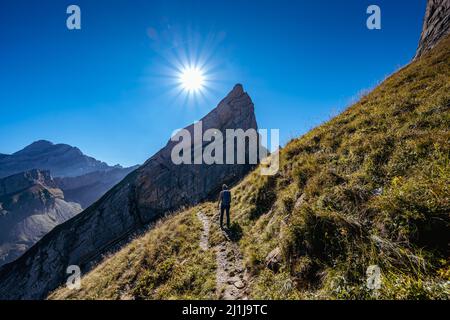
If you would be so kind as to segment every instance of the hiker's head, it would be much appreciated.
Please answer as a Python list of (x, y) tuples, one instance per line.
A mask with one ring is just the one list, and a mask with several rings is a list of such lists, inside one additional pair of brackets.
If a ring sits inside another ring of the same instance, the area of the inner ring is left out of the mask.
[(227, 190), (228, 188), (229, 187), (225, 184), (223, 184), (222, 189), (223, 190)]

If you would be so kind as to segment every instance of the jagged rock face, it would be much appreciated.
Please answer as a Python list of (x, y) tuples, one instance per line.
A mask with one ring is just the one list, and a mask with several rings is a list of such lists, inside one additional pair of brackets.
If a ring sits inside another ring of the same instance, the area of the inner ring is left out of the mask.
[(6, 178), (0, 179), (0, 196), (8, 195), (31, 187), (38, 184), (52, 188), (56, 188), (56, 185), (50, 175), (48, 171), (33, 170), (14, 175)]
[[(252, 169), (252, 165), (174, 165), (170, 156), (174, 142), (170, 141), (167, 145), (147, 161), (143, 166), (129, 174), (126, 178), (85, 211), (63, 224), (58, 226), (15, 262), (4, 266), (0, 270), (0, 299), (36, 299), (45, 298), (49, 292), (61, 285), (67, 277), (66, 268), (70, 265), (78, 265), (86, 272), (98, 258), (144, 225), (158, 219), (161, 215), (174, 210), (184, 205), (192, 205), (213, 195), (218, 191), (224, 182), (237, 181)], [(236, 86), (230, 93), (215, 109), (202, 119), (203, 131), (212, 128), (223, 130), (228, 129), (257, 129), (253, 103), (240, 84)], [(186, 130), (193, 132), (193, 126), (188, 126)]]
[(415, 60), (421, 56), (426, 53), (430, 50), (442, 39), (447, 35), (450, 34), (450, 0), (428, 0), (426, 12), (424, 20), (423, 29), (421, 36), (420, 42), (416, 53)]
[(8, 177), (0, 180), (0, 265), (13, 261), (21, 255), (29, 248), (57, 225), (66, 221), (82, 211), (81, 207), (75, 203), (66, 202), (62, 191), (57, 188), (48, 171), (31, 170), (33, 171), (26, 172)]
[(83, 154), (78, 148), (63, 144), (54, 144), (48, 141), (40, 140), (11, 155), (6, 155), (0, 156), (0, 178), (26, 171), (34, 169), (49, 170), (54, 177), (72, 177), (81, 175), (96, 171), (105, 170), (112, 168), (105, 163)]

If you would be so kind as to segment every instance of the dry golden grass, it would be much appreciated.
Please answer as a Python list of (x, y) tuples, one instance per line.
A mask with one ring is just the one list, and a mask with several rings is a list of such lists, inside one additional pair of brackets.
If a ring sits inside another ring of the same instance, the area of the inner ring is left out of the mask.
[(199, 241), (201, 229), (200, 222), (196, 219), (195, 210), (187, 210), (187, 211), (172, 215), (161, 220), (144, 235), (137, 238), (116, 253), (107, 258), (90, 272), (82, 278), (82, 285), (80, 290), (71, 290), (63, 286), (50, 295), (48, 299), (191, 299), (211, 299), (215, 297), (215, 266), (214, 253), (210, 251), (204, 252), (199, 248)]

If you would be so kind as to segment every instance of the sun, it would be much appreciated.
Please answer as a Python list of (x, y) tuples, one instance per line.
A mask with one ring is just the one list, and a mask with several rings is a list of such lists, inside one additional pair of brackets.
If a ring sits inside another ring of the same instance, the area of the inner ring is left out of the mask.
[(184, 90), (188, 92), (197, 92), (203, 89), (205, 81), (205, 77), (204, 73), (200, 68), (196, 67), (187, 67), (180, 71), (179, 79), (180, 83)]
[(214, 54), (219, 44), (222, 40), (220, 39), (215, 40), (214, 34), (208, 39), (207, 44), (203, 44), (202, 39), (198, 35), (188, 36), (186, 40), (182, 35), (177, 34), (171, 42), (167, 44), (171, 46), (164, 51), (165, 45), (158, 49), (163, 49), (160, 53), (163, 59), (158, 69), (151, 77), (156, 81), (156, 86), (164, 86), (173, 103), (182, 107), (195, 107), (204, 106), (216, 100), (217, 87), (225, 77), (223, 67), (225, 65), (224, 61), (217, 59)]

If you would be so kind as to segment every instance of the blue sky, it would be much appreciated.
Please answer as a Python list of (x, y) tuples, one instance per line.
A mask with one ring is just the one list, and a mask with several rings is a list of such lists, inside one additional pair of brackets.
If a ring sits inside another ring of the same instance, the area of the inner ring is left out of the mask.
[[(236, 83), (241, 83), (254, 101), (259, 128), (279, 128), (282, 144), (328, 119), (350, 104), (361, 91), (374, 87), (378, 82), (411, 60), (418, 44), (426, 0), (339, 0), (293, 1), (244, 0), (150, 1), (109, 0), (81, 1), (42, 0), (38, 1), (4, 0), (0, 4), (0, 153), (13, 153), (39, 138), (77, 146), (85, 153), (112, 164), (132, 165), (143, 162), (166, 143), (173, 131), (198, 120), (217, 105)], [(209, 89), (203, 98), (186, 99), (174, 89), (176, 73), (170, 68), (182, 57), (207, 60), (207, 74), (210, 78)], [(382, 15), (382, 30), (366, 29), (366, 8), (372, 4), (380, 5)], [(66, 7), (71, 4), (80, 5), (82, 29), (71, 31), (66, 28)]]

